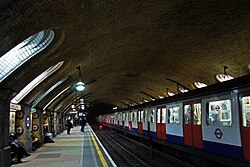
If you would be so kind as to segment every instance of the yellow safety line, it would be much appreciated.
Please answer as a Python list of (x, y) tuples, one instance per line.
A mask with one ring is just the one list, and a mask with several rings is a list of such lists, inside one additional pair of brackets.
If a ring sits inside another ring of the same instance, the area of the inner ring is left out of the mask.
[(96, 140), (93, 135), (91, 131), (90, 130), (90, 134), (96, 148), (96, 150), (99, 156), (102, 163), (103, 167), (108, 167), (108, 165), (104, 157), (103, 156), (103, 155), (97, 143), (96, 144)]

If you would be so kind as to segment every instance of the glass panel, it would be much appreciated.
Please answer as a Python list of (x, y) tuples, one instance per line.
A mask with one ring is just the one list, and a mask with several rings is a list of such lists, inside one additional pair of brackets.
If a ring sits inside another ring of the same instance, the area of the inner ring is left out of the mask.
[(142, 109), (141, 114), (141, 119), (140, 119), (142, 123), (144, 116), (144, 111)]
[(144, 113), (143, 116), (144, 123), (145, 122), (147, 122), (147, 111), (142, 112)]
[(124, 112), (123, 115), (122, 120), (125, 121), (126, 121), (126, 116)]
[(129, 119), (128, 117), (129, 121), (132, 121), (132, 117), (133, 113), (131, 111), (129, 114)]
[(229, 100), (222, 100), (218, 101), (213, 101), (208, 103), (207, 116), (207, 123), (208, 125), (225, 126), (230, 126), (232, 122), (231, 113), (231, 101)]
[(193, 105), (194, 109), (193, 120), (193, 124), (196, 125), (201, 125), (201, 103), (198, 103)]
[(141, 111), (138, 111), (138, 122), (141, 122)]
[(159, 108), (157, 108), (157, 123), (160, 123), (160, 119), (161, 115), (160, 116), (161, 112), (160, 114), (161, 109)]
[(162, 123), (166, 123), (166, 108), (162, 108)]
[(56, 71), (62, 66), (63, 62), (63, 61), (56, 64), (57, 65), (52, 66), (45, 71), (41, 74), (38, 76), (21, 90), (11, 101), (13, 103), (18, 103), (31, 91), (40, 83), (45, 79)]
[[(42, 31), (26, 39), (13, 48), (8, 52), (1, 57), (0, 58), (0, 82), (2, 81), (10, 74), (16, 69), (32, 57), (44, 49), (50, 44), (54, 37), (54, 32), (51, 30), (46, 30), (46, 32), (49, 32), (49, 34), (45, 39), (43, 38), (45, 33), (44, 34), (45, 31)], [(46, 40), (46, 42), (42, 42), (42, 40)]]
[(190, 124), (191, 122), (191, 105), (184, 105), (184, 124)]
[(151, 112), (150, 119), (153, 124), (155, 122), (154, 117), (155, 112), (152, 108)]
[(168, 108), (168, 123), (171, 124), (179, 124), (180, 119), (179, 121), (180, 115), (180, 106), (178, 105), (176, 106), (172, 106)]
[(242, 100), (242, 120), (243, 118), (242, 122), (243, 124), (242, 126), (246, 127), (250, 127), (250, 96), (245, 96), (247, 97), (243, 97)]
[(137, 120), (137, 112), (133, 112), (133, 121), (136, 122)]
[(54, 85), (52, 87), (39, 97), (32, 103), (32, 107), (34, 107), (46, 96), (53, 90), (66, 80), (66, 79), (69, 77), (65, 78), (61, 80)]

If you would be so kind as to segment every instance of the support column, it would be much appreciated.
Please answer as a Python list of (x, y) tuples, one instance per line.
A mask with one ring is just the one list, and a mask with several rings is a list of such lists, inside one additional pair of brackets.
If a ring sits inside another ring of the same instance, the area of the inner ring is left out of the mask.
[[(43, 115), (40, 109), (33, 110), (36, 111), (32, 113), (32, 134), (34, 138), (38, 138), (38, 144), (35, 146), (40, 147), (43, 143), (44, 139), (43, 134)], [(36, 149), (35, 147), (34, 149)], [(33, 146), (32, 147), (33, 149)]]
[[(32, 150), (32, 144), (31, 131), (32, 127), (31, 122), (31, 108), (26, 106), (22, 106), (22, 110), (16, 112), (18, 113), (19, 112), (23, 114), (16, 114), (21, 116), (22, 117), (17, 117), (16, 122), (16, 129), (18, 136), (18, 140), (23, 144), (25, 149), (29, 152), (33, 151)], [(21, 132), (23, 133), (20, 133)]]
[(6, 100), (0, 100), (0, 167), (10, 167), (11, 163), (10, 149), (9, 142), (9, 120), (10, 106), (10, 102)]

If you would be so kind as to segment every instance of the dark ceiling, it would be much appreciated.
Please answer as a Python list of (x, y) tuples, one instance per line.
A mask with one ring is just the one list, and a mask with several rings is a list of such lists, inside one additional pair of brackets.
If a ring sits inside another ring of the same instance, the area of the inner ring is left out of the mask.
[(166, 96), (166, 90), (177, 93), (176, 84), (168, 78), (177, 82), (192, 90), (192, 83), (197, 81), (206, 83), (208, 85), (216, 83), (215, 74), (224, 73), (224, 65), (228, 74), (234, 77), (244, 76), (250, 72), (245, 68), (250, 62), (250, 0), (244, 0), (231, 1), (227, 0), (181, 0), (177, 1), (169, 0), (153, 0), (149, 1), (135, 0), (65, 0), (61, 1), (55, 0), (40, 1), (34, 0), (24, 0), (20, 1), (8, 0), (1, 0), (0, 5), (0, 56), (4, 55), (9, 50), (28, 37), (43, 30), (50, 29), (55, 32), (55, 38), (48, 47), (25, 63), (0, 83), (0, 98), (10, 99), (36, 77), (51, 66), (63, 60), (63, 66), (55, 73), (42, 82), (20, 102), (30, 104), (61, 79), (68, 77), (67, 80), (46, 96), (36, 107), (43, 108), (50, 100), (67, 87), (72, 86), (50, 104), (47, 109), (59, 111), (66, 111), (76, 98), (76, 93), (73, 88), (78, 78), (78, 72), (76, 68), (80, 66), (84, 83), (90, 82), (82, 94), (90, 105), (108, 104), (112, 106), (125, 107), (132, 104), (136, 104), (143, 100), (149, 100), (153, 97), (157, 99), (161, 96)]

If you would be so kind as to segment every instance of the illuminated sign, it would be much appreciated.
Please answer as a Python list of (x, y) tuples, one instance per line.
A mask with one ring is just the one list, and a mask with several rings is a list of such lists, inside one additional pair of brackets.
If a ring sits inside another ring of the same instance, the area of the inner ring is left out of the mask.
[(11, 103), (10, 104), (10, 110), (15, 111), (17, 110), (21, 110), (21, 106), (17, 104)]

